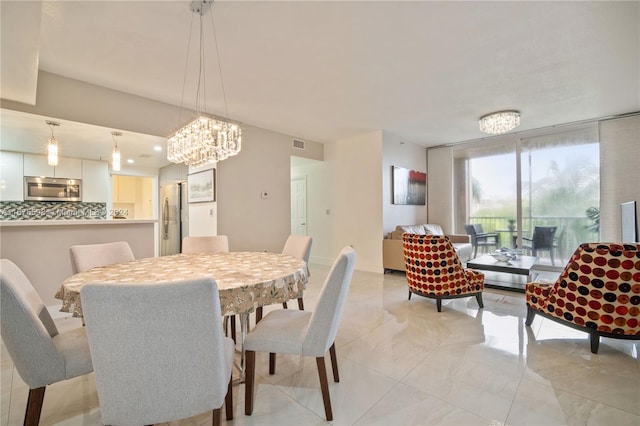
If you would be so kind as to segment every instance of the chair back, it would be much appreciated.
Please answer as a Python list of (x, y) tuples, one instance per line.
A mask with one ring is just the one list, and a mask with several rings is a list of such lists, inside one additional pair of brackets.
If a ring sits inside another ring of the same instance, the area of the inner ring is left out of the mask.
[(46, 307), (28, 279), (19, 267), (7, 259), (1, 259), (0, 264), (0, 279), (1, 283), (0, 304), (0, 332), (5, 345), (21, 378), (32, 390), (65, 379), (65, 362), (54, 343), (53, 338), (58, 335), (58, 331)]
[(545, 249), (549, 250), (553, 247), (555, 235), (558, 226), (550, 226), (546, 227), (536, 226), (534, 229), (532, 237), (532, 247), (536, 249)]
[(334, 342), (336, 337), (340, 320), (348, 292), (356, 261), (356, 253), (352, 247), (348, 246), (343, 248), (338, 257), (334, 262), (321, 290), (316, 306), (311, 316), (305, 337), (304, 336), (302, 355), (309, 356), (323, 356)]
[(212, 253), (229, 252), (228, 236), (224, 235), (219, 235), (217, 236), (190, 236), (183, 238), (182, 245), (182, 253), (188, 254), (207, 253)]
[(466, 290), (472, 285), (467, 278), (464, 267), (447, 236), (437, 236), (410, 234), (403, 234), (403, 249), (405, 261), (407, 283), (411, 289), (418, 293), (445, 295), (455, 295), (462, 289)]
[(640, 244), (598, 243), (582, 243), (575, 251), (554, 285), (545, 288), (529, 284), (526, 291), (527, 303), (535, 306), (549, 315), (561, 318), (578, 326), (615, 334), (640, 335), (640, 327), (638, 317), (640, 297)]
[(222, 406), (230, 378), (230, 366), (226, 368), (220, 301), (216, 282), (211, 279), (193, 279), (195, 280), (147, 284), (90, 284), (83, 287), (81, 297), (95, 375), (103, 424), (154, 424), (190, 417)]
[(70, 248), (71, 261), (74, 274), (96, 267), (125, 262), (135, 260), (135, 257), (128, 243), (122, 241), (109, 243), (84, 245), (77, 245)]
[(295, 235), (291, 234), (288, 238), (283, 248), (282, 253), (288, 255), (301, 259), (308, 263), (309, 259), (312, 242), (312, 238), (309, 236)]

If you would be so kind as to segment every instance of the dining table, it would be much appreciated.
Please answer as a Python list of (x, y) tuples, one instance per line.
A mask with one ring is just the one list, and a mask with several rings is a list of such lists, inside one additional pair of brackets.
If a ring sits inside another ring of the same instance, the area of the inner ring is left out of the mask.
[[(180, 254), (138, 259), (132, 261), (97, 267), (75, 274), (63, 281), (54, 297), (62, 301), (61, 312), (71, 313), (73, 317), (83, 317), (80, 293), (84, 285), (95, 283), (123, 284), (140, 283), (151, 285), (155, 283), (203, 278), (212, 278), (217, 282), (222, 316), (238, 315), (240, 319), (241, 333), (241, 345), (249, 328), (248, 317), (257, 307), (281, 303), (301, 297), (308, 281), (309, 274), (307, 265), (304, 260), (284, 254), (264, 252), (225, 252), (219, 253)], [(244, 357), (244, 350), (241, 350), (240, 370), (243, 375)]]

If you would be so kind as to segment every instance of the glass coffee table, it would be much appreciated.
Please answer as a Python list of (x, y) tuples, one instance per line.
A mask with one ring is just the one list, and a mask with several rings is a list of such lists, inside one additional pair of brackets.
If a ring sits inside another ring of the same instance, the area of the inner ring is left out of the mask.
[[(508, 261), (500, 261), (488, 254), (484, 254), (468, 261), (466, 267), (474, 270), (487, 271), (485, 274), (485, 287), (497, 288), (506, 290), (524, 292), (527, 281), (531, 273), (532, 268), (537, 264), (538, 257), (532, 256), (524, 256), (520, 255), (516, 258)], [(527, 276), (524, 280), (522, 276)]]

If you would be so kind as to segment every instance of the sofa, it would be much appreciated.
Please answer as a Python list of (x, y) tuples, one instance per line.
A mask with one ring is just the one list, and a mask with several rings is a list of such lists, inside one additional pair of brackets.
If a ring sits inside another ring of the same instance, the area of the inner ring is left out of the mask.
[(416, 225), (399, 225), (383, 239), (383, 264), (384, 272), (394, 271), (405, 271), (405, 262), (403, 252), (403, 244), (402, 235), (406, 233), (422, 235), (446, 235), (452, 243), (459, 258), (464, 263), (471, 259), (471, 255), (473, 251), (473, 247), (469, 236), (465, 234), (445, 234), (441, 226), (437, 224), (420, 224)]

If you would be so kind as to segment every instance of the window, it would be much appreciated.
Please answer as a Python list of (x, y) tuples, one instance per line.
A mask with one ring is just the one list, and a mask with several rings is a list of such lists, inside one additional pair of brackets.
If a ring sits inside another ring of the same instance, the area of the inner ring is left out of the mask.
[[(460, 191), (455, 201), (457, 230), (462, 230), (465, 223), (481, 223), (485, 232), (499, 232), (502, 246), (526, 248), (525, 254), (536, 254), (542, 263), (563, 264), (581, 242), (598, 240), (599, 184), (599, 148), (597, 127), (591, 125), (573, 129), (515, 139), (504, 136), (485, 141), (470, 143), (454, 148), (456, 188)], [(539, 250), (532, 246), (531, 238), (537, 227), (555, 227), (554, 241), (550, 246)]]

